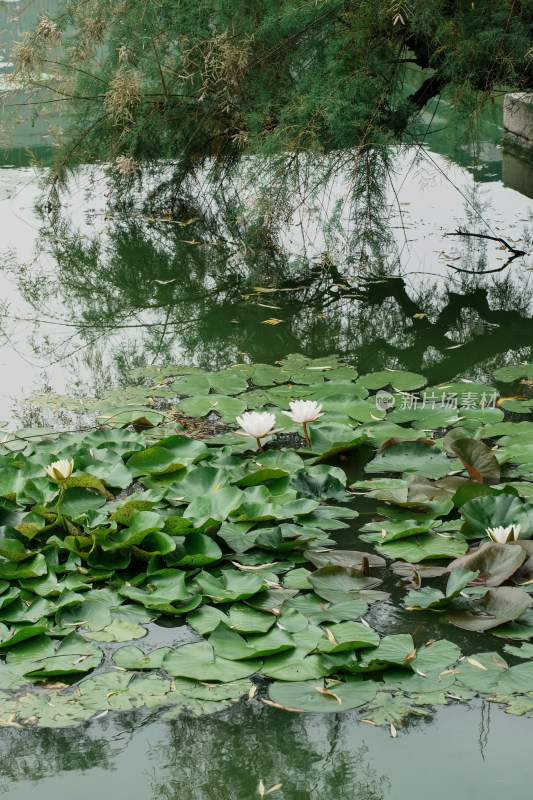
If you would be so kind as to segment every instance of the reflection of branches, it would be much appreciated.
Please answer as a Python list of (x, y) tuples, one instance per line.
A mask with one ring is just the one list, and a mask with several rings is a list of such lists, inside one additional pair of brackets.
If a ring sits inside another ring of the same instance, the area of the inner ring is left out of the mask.
[(476, 270), (466, 270), (451, 264), (446, 265), (456, 271), (468, 274), (477, 274), (477, 275), (501, 272), (517, 258), (526, 255), (526, 251), (513, 248), (504, 238), (473, 232), (458, 231), (453, 233), (446, 233), (445, 236), (460, 236), (471, 237), (499, 242), (507, 248), (511, 255), (503, 265), (495, 269), (482, 271)]
[(490, 730), (490, 703), (484, 699), (481, 702), (481, 709), (479, 731), (479, 738), (478, 738), (481, 757), (485, 762), (485, 752), (488, 742)]
[[(4, 728), (0, 730), (0, 747), (2, 754), (0, 773), (0, 791), (9, 791), (15, 782), (22, 781), (35, 782), (49, 776), (72, 770), (83, 771), (97, 766), (103, 769), (110, 769), (113, 753), (108, 739), (109, 726), (105, 724), (99, 728), (99, 733), (88, 734), (89, 726), (83, 728), (32, 730), (17, 731), (12, 728)], [(125, 749), (125, 743), (120, 749)]]
[(219, 800), (223, 798), (257, 798), (257, 784), (261, 778), (267, 787), (282, 782), (284, 797), (303, 797), (324, 800), (385, 800), (390, 790), (390, 779), (374, 770), (368, 747), (363, 743), (354, 748), (355, 714), (350, 712), (334, 715), (287, 714), (255, 703), (240, 703), (221, 715), (196, 719), (181, 717), (172, 722), (167, 730), (168, 738), (164, 744), (159, 743), (149, 751), (156, 764), (151, 789), (151, 796), (171, 800), (186, 797), (192, 800)]
[[(383, 282), (368, 284), (366, 291), (362, 290), (359, 297), (374, 306), (380, 306), (391, 296), (410, 320), (412, 325), (410, 331), (414, 338), (413, 344), (397, 346), (381, 338), (367, 341), (366, 345), (370, 353), (381, 351), (413, 371), (420, 370), (424, 354), (430, 348), (434, 348), (444, 354), (453, 347), (453, 354), (446, 355), (436, 364), (425, 367), (425, 375), (431, 381), (438, 381), (445, 375), (469, 374), (478, 367), (481, 360), (493, 358), (510, 350), (518, 350), (528, 346), (533, 339), (533, 319), (520, 315), (517, 302), (511, 300), (513, 310), (491, 309), (488, 300), (488, 288), (477, 287), (463, 293), (448, 292), (448, 302), (439, 310), (433, 323), (421, 306), (409, 296), (402, 278), (390, 278)], [(493, 331), (484, 330), (478, 334), (470, 335), (469, 340), (458, 347), (449, 334), (451, 328), (460, 323), (463, 312), (468, 309), (475, 311), (480, 319), (498, 328)], [(506, 335), (501, 336), (503, 327)]]
[[(484, 254), (468, 275), (457, 277), (455, 293), (420, 275), (413, 289), (399, 275), (399, 259), (391, 243), (387, 212), (381, 192), (389, 177), (386, 159), (374, 161), (365, 152), (358, 166), (368, 177), (353, 190), (359, 201), (348, 216), (366, 236), (351, 238), (337, 184), (331, 187), (331, 198), (303, 190), (300, 197), (306, 232), (317, 256), (305, 258), (290, 252), (293, 241), (287, 232), (287, 247), (280, 247), (280, 229), (303, 221), (272, 219), (260, 193), (251, 197), (265, 221), (255, 229), (246, 216), (248, 197), (233, 179), (208, 199), (208, 178), (199, 192), (206, 202), (177, 200), (173, 221), (123, 209), (107, 220), (105, 230), (96, 235), (90, 227), (99, 209), (90, 216), (87, 228), (75, 228), (66, 209), (42, 209), (48, 225), (43, 230), (40, 247), (53, 258), (54, 271), (38, 272), (38, 266), (10, 268), (24, 299), (35, 308), (35, 319), (24, 313), (25, 323), (36, 322), (35, 351), (48, 363), (71, 357), (96, 342), (107, 360), (99, 367), (114, 366), (113, 378), (128, 383), (127, 371), (146, 363), (190, 362), (211, 371), (244, 359), (270, 363), (292, 351), (321, 356), (337, 351), (366, 371), (391, 366), (426, 372), (435, 380), (476, 371), (480, 361), (523, 349), (532, 339), (527, 307), (529, 287), (515, 287), (509, 278), (483, 283)], [(307, 185), (318, 169), (302, 158), (300, 166)], [(282, 322), (270, 328), (263, 324), (271, 313)], [(330, 169), (335, 184), (337, 165), (324, 162), (323, 169)], [(66, 332), (57, 338), (42, 333), (47, 322), (54, 334)], [(474, 198), (472, 214), (479, 218), (479, 202)], [(88, 394), (77, 378), (77, 393)], [(168, 190), (171, 195), (175, 188), (170, 178)]]

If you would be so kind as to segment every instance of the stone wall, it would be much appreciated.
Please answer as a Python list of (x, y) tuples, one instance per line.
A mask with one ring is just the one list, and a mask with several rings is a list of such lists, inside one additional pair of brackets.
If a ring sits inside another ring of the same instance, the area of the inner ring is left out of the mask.
[(533, 148), (533, 93), (508, 93), (505, 97), (503, 114), (504, 138), (511, 141), (516, 144), (526, 148)]

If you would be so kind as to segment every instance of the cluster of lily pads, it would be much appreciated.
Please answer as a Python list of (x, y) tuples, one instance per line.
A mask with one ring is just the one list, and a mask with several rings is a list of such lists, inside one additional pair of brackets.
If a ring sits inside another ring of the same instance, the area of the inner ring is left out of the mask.
[[(429, 714), (433, 705), (485, 695), (519, 715), (533, 711), (533, 503), (533, 422), (514, 420), (530, 413), (533, 365), (518, 365), (495, 372), (496, 383), (515, 382), (510, 399), (493, 386), (467, 382), (427, 387), (424, 376), (393, 369), (361, 376), (334, 357), (312, 360), (295, 354), (277, 365), (239, 365), (215, 374), (178, 366), (137, 370), (134, 383), (91, 405), (99, 415), (94, 429), (62, 434), (36, 429), (4, 434), (0, 457), (0, 724), (67, 726), (113, 710), (160, 707), (167, 718), (185, 710), (197, 715), (221, 710), (241, 697), (295, 711), (337, 712), (356, 708), (367, 722), (397, 725), (409, 714)], [(188, 422), (205, 418), (199, 434)], [(143, 646), (143, 637), (165, 646)], [(389, 397), (385, 408), (376, 392)]]

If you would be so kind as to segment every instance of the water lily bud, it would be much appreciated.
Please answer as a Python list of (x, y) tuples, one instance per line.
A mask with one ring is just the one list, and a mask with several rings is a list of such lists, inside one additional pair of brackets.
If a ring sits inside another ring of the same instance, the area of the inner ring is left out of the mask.
[(504, 544), (514, 540), (515, 541), (518, 539), (521, 531), (521, 524), (514, 524), (507, 527), (500, 526), (493, 528), (487, 528), (486, 530), (490, 538), (497, 543)]
[(69, 460), (64, 459), (52, 463), (45, 468), (48, 475), (53, 481), (60, 482), (67, 480), (71, 475), (73, 471), (74, 465), (73, 459)]

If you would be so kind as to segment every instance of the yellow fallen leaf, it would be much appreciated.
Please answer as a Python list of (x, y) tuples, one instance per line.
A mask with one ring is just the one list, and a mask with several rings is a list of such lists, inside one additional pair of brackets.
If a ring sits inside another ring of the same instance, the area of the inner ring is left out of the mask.
[(262, 321), (262, 324), (276, 325), (282, 322), (283, 322), (283, 320), (275, 318), (270, 318)]
[(266, 568), (274, 566), (277, 562), (272, 562), (254, 566), (244, 565), (239, 563), (235, 561), (230, 562), (237, 568), (244, 571), (262, 570)]
[(270, 706), (280, 709), (288, 711), (305, 713), (303, 709), (295, 708), (291, 707), (287, 707), (273, 701), (264, 698), (260, 698), (262, 702)]
[(334, 636), (332, 632), (329, 628), (325, 627), (326, 635), (328, 639), (332, 644), (337, 645), (338, 643)]
[(6, 718), (0, 716), (0, 725), (7, 727), (13, 727), (23, 729), (26, 727), (19, 723), (14, 722), (15, 714), (11, 714)]
[(330, 696), (334, 698), (341, 706), (342, 704), (342, 699), (336, 694), (330, 690), (325, 688), (321, 686), (317, 686), (315, 687), (314, 687), (318, 692), (327, 696)]
[(466, 659), (468, 663), (475, 667), (479, 668), (483, 670), (488, 671), (488, 669), (475, 659), (470, 657), (467, 657)]

